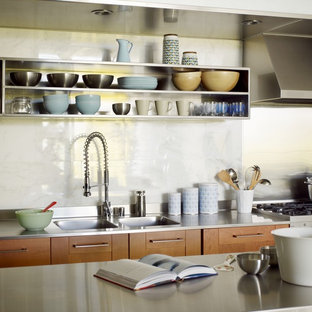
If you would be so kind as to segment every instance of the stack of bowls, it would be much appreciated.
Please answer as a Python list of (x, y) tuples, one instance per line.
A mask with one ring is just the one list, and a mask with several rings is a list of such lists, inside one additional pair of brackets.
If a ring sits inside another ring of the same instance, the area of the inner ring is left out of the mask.
[(153, 77), (145, 76), (147, 77), (121, 77), (117, 79), (118, 81), (118, 85), (120, 88), (127, 89), (142, 89), (149, 90), (156, 89), (156, 88), (158, 84), (157, 78)]
[(62, 114), (66, 112), (69, 106), (69, 99), (67, 94), (56, 94), (52, 95), (44, 96), (44, 103), (43, 101), (44, 107), (49, 113), (54, 114)]
[(10, 78), (13, 84), (17, 86), (35, 86), (40, 82), (42, 74), (37, 72), (27, 71), (19, 71), (17, 72), (11, 72), (10, 74)]
[(178, 90), (185, 91), (192, 91), (196, 90), (199, 86), (201, 81), (201, 72), (199, 71), (194, 71), (192, 72), (176, 72), (172, 74), (172, 81), (174, 85)]
[(87, 74), (82, 76), (84, 82), (87, 87), (92, 88), (107, 88), (112, 84), (114, 76), (113, 75), (97, 74)]
[(74, 86), (77, 83), (79, 76), (78, 74), (68, 73), (50, 73), (52, 74), (47, 74), (47, 78), (50, 84), (55, 87), (65, 87), (70, 88)]
[(101, 104), (101, 99), (99, 95), (87, 94), (83, 94), (85, 95), (79, 95), (75, 97), (76, 101), (76, 105), (78, 110), (81, 114), (87, 114), (91, 115), (96, 113), (99, 109)]
[(232, 90), (236, 85), (239, 79), (240, 73), (235, 71), (213, 70), (207, 70), (209, 71), (204, 71), (202, 74), (202, 83), (203, 87), (209, 91), (216, 91), (227, 92)]

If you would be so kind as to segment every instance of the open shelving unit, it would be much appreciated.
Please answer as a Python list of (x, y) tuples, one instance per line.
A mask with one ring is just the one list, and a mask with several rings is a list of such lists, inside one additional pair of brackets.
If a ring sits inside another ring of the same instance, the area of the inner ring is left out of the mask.
[[(1, 97), (0, 116), (13, 118), (91, 118), (108, 120), (113, 119), (130, 120), (128, 119), (141, 120), (149, 119), (188, 120), (231, 119), (248, 119), (250, 114), (250, 68), (238, 67), (193, 66), (160, 64), (144, 63), (130, 63), (77, 61), (29, 59), (1, 58)], [(208, 101), (243, 102), (245, 106), (245, 116), (210, 116), (202, 115), (178, 116), (173, 109), (168, 116), (159, 116), (152, 110), (148, 116), (136, 115), (134, 100), (142, 98), (151, 100), (166, 99), (171, 102), (178, 100), (188, 100), (194, 103), (203, 103)], [(182, 68), (197, 70), (234, 70), (240, 72), (240, 78), (235, 88), (229, 92), (221, 92), (207, 91), (200, 86), (196, 91), (181, 91), (176, 89), (171, 81), (172, 73)], [(73, 105), (75, 101), (74, 96), (85, 93), (101, 95), (101, 107), (98, 113), (94, 115), (86, 115), (65, 113), (61, 115), (53, 115), (43, 111), (43, 95), (53, 94), (56, 93), (67, 93)], [(152, 76), (158, 78), (158, 85), (156, 90), (124, 89), (118, 88), (117, 78), (125, 76)], [(79, 74), (79, 80), (74, 88), (58, 88), (50, 86), (47, 80), (47, 73), (68, 72)], [(34, 87), (12, 85), (10, 78), (10, 72), (15, 71), (26, 71), (42, 72), (42, 78), (39, 84)], [(87, 88), (82, 81), (82, 74), (98, 73), (114, 75), (114, 81), (110, 87), (103, 89)], [(11, 104), (13, 97), (26, 96), (32, 98), (32, 114), (11, 114)], [(127, 102), (132, 104), (132, 111), (127, 115), (114, 115), (110, 105), (116, 102)]]

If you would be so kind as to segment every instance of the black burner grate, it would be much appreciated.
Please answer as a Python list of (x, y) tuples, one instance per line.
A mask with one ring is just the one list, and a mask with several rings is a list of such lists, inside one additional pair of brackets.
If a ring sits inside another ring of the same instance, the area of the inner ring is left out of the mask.
[(262, 204), (257, 204), (257, 209), (268, 211), (270, 211), (274, 213), (278, 213), (286, 215), (294, 216), (303, 215), (312, 215), (312, 202), (291, 202), (287, 203), (282, 203)]

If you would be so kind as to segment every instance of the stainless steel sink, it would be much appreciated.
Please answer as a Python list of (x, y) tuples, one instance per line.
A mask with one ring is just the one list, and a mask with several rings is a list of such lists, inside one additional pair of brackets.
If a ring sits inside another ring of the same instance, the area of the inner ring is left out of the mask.
[(179, 223), (168, 218), (163, 216), (155, 216), (151, 217), (138, 217), (122, 218), (118, 219), (119, 224), (130, 227), (140, 227), (159, 226), (178, 225)]
[(82, 219), (80, 220), (66, 220), (54, 221), (54, 222), (57, 226), (63, 230), (95, 230), (104, 229), (117, 228), (118, 226), (104, 219)]

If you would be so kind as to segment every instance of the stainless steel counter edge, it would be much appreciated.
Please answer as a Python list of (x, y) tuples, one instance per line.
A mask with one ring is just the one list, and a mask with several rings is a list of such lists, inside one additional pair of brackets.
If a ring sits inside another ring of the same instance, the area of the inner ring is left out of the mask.
[[(180, 224), (174, 225), (151, 226), (137, 227), (119, 226), (118, 228), (83, 230), (61, 230), (54, 222), (58, 220), (64, 220), (68, 218), (61, 218), (53, 219), (49, 226), (42, 231), (33, 232), (24, 230), (18, 223), (16, 219), (12, 219), (0, 220), (0, 239), (17, 239), (28, 238), (51, 237), (74, 236), (97, 235), (124, 234), (128, 233), (149, 232), (162, 231), (183, 230), (198, 229), (221, 228), (231, 227), (254, 226), (274, 225), (285, 224), (290, 224), (289, 219), (258, 214), (254, 213), (250, 214), (241, 214), (234, 210), (223, 210), (216, 214), (204, 215), (205, 214), (191, 215), (182, 215), (176, 216), (161, 214), (179, 223)], [(74, 219), (94, 219), (94, 216), (85, 216)], [(113, 223), (118, 224), (117, 219), (112, 219)], [(150, 216), (160, 215), (159, 214), (147, 214)]]

